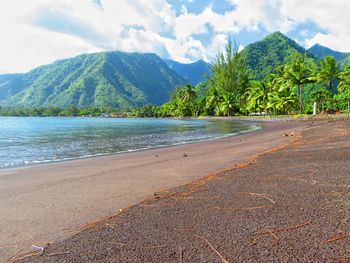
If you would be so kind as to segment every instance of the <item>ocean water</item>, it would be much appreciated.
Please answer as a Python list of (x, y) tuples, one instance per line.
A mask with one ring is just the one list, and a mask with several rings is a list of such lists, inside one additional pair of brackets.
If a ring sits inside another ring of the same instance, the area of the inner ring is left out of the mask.
[(218, 138), (258, 129), (259, 125), (246, 122), (166, 119), (134, 119), (84, 118), (62, 118), (54, 117), (42, 118), (0, 117), (0, 168), (6, 168), (11, 167), (81, 158), (154, 148)]

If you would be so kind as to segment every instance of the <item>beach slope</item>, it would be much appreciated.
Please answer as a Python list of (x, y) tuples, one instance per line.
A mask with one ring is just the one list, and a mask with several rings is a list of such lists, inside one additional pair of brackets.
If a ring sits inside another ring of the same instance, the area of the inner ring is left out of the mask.
[(260, 154), (288, 145), (296, 138), (299, 131), (305, 128), (309, 124), (283, 121), (263, 123), (264, 129), (228, 138), (132, 153), (79, 160), (0, 171), (0, 258), (5, 259), (19, 251), (28, 252), (32, 245), (45, 246), (49, 243), (61, 241), (78, 232), (91, 222), (119, 213), (119, 210), (136, 204), (148, 198), (158, 197), (158, 193), (177, 186), (186, 184), (196, 179), (212, 174), (217, 174), (221, 171), (233, 169), (252, 161)]
[(290, 146), (261, 155), (250, 165), (198, 180), (149, 199), (116, 216), (98, 223), (75, 236), (47, 247), (43, 255), (24, 259), (22, 262), (350, 262), (350, 256), (350, 197), (349, 193), (350, 183), (350, 133), (350, 122), (325, 122), (317, 124), (305, 130), (302, 137), (297, 140)]

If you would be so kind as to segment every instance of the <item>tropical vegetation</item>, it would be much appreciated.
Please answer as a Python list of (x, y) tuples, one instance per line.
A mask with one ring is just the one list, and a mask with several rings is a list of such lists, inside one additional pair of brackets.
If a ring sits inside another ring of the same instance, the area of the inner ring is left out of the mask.
[[(134, 115), (141, 116), (169, 117), (209, 115), (216, 116), (251, 115), (274, 115), (297, 114), (307, 114), (313, 111), (314, 102), (316, 102), (318, 112), (324, 112), (328, 110), (332, 112), (340, 111), (348, 112), (350, 105), (350, 62), (343, 69), (340, 64), (333, 56), (327, 56), (319, 60), (312, 56), (304, 50), (304, 53), (296, 52), (288, 55), (289, 59), (284, 63), (275, 68), (264, 77), (259, 79), (260, 74), (254, 76), (254, 69), (250, 68), (245, 52), (239, 52), (237, 46), (230, 42), (226, 46), (225, 51), (218, 54), (212, 65), (212, 77), (207, 81), (196, 87), (189, 85), (178, 87), (175, 91), (170, 102), (159, 106), (140, 108), (134, 111)], [(143, 113), (147, 109), (147, 114)]]
[[(345, 63), (343, 59), (346, 54), (319, 47), (305, 50), (295, 42), (277, 31), (260, 41), (247, 46), (243, 51), (239, 51), (238, 45), (232, 41), (228, 42), (223, 52), (219, 52), (211, 65), (211, 73), (206, 75), (206, 80), (197, 85), (192, 85), (199, 75), (190, 76), (189, 69), (205, 71), (206, 66), (202, 63), (186, 66), (167, 61), (178, 68), (176, 73), (155, 55), (117, 52), (105, 52), (79, 56), (75, 58), (60, 61), (33, 70), (25, 74), (0, 75), (0, 115), (29, 116), (99, 116), (104, 115), (125, 116), (119, 112), (127, 112), (128, 116), (151, 117), (216, 116), (308, 114), (313, 111), (314, 102), (316, 102), (318, 112), (348, 112), (350, 105), (350, 60)], [(312, 50), (319, 51), (313, 55)], [(336, 53), (337, 57), (329, 56)]]
[(172, 70), (156, 54), (127, 53), (114, 51), (116, 52), (104, 52), (82, 55), (72, 58), (57, 61), (51, 64), (39, 67), (27, 73), (19, 74), (0, 75), (0, 105), (25, 108), (44, 107), (55, 107), (66, 108), (72, 105), (81, 108), (91, 107), (102, 108), (114, 108), (123, 109), (142, 106), (148, 104), (162, 104), (169, 100), (169, 95), (175, 86), (186, 83), (186, 80)]
[(61, 108), (52, 106), (48, 107), (34, 107), (30, 108), (16, 107), (0, 107), (0, 116), (6, 116), (29, 117), (49, 117), (54, 116), (54, 117), (58, 116), (63, 117), (123, 117), (128, 116), (128, 112), (131, 110), (128, 110), (121, 112), (114, 108), (94, 108), (96, 107), (79, 108), (73, 105), (71, 105), (65, 108)]

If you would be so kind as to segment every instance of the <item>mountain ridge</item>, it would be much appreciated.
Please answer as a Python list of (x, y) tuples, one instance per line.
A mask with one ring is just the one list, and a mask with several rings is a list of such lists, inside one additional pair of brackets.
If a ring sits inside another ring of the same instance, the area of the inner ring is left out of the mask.
[[(64, 108), (72, 105), (80, 107), (111, 107), (123, 109), (143, 106), (149, 104), (159, 105), (169, 100), (170, 94), (176, 86), (189, 83), (195, 86), (205, 80), (204, 75), (210, 75), (210, 64), (200, 61), (188, 64), (179, 63), (173, 60), (163, 60), (155, 54), (149, 53), (110, 51), (89, 54), (82, 54), (72, 58), (60, 59), (50, 64), (37, 67), (26, 73), (0, 74), (0, 105), (17, 107), (39, 107), (54, 106)], [(270, 74), (276, 72), (276, 67), (285, 64), (295, 52), (301, 53), (315, 60), (319, 60), (316, 54), (311, 53), (312, 49), (307, 50), (291, 39), (279, 32), (275, 32), (256, 42), (249, 45), (241, 51), (246, 56), (248, 68), (251, 70), (253, 79), (261, 79)], [(323, 50), (337, 52), (322, 46)]]
[(317, 43), (307, 50), (310, 52), (320, 59), (322, 59), (327, 56), (332, 56), (338, 61), (346, 61), (349, 56), (350, 56), (350, 52), (343, 52), (337, 51), (322, 45)]
[(205, 79), (211, 75), (211, 65), (202, 60), (199, 60), (195, 62), (187, 64), (168, 59), (164, 59), (164, 61), (169, 67), (171, 69), (174, 71), (186, 80), (192, 85), (195, 86), (199, 84), (205, 80)]
[(305, 54), (309, 57), (315, 59), (316, 57), (298, 44), (293, 40), (280, 32), (275, 32), (270, 34), (261, 40), (254, 43), (250, 44), (243, 49), (242, 52), (246, 57), (248, 67), (252, 72), (252, 76), (257, 79), (261, 79), (265, 77), (269, 74), (276, 72), (276, 68), (286, 63), (296, 51), (298, 53)]
[(56, 61), (48, 65), (41, 66), (26, 73), (8, 75), (0, 77), (0, 103), (5, 105), (33, 107), (52, 106), (65, 107), (72, 105), (83, 107), (93, 106), (98, 107), (109, 107), (124, 108), (140, 106), (147, 104), (161, 104), (167, 101), (173, 88), (186, 82), (182, 77), (171, 71), (161, 58), (151, 53), (130, 53), (118, 51), (109, 51), (96, 53), (79, 55), (75, 57)]

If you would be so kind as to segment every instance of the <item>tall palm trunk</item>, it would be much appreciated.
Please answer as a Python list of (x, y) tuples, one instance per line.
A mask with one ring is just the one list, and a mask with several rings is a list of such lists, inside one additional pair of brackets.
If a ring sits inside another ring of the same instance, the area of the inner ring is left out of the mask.
[(299, 84), (298, 86), (299, 96), (300, 110), (301, 115), (303, 112), (303, 105), (302, 90), (302, 85)]
[[(329, 83), (329, 90), (331, 94), (333, 93), (332, 90), (332, 78)], [(331, 99), (331, 107), (333, 110), (333, 99)]]

